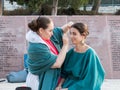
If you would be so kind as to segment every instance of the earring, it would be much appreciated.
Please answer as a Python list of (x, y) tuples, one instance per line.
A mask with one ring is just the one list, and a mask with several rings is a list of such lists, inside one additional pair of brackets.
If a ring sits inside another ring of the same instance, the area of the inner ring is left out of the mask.
[(81, 40), (80, 43), (82, 45), (84, 45), (84, 40)]

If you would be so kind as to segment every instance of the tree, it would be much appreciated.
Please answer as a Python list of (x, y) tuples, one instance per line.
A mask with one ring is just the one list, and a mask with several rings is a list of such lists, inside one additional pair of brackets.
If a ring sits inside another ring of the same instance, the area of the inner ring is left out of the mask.
[(43, 8), (44, 6), (44, 10), (46, 5), (46, 9), (48, 7), (50, 11), (51, 9), (51, 15), (57, 15), (58, 8), (58, 4), (60, 0), (46, 0), (44, 3), (45, 7), (44, 5)]
[(10, 3), (13, 4), (13, 2), (17, 2), (18, 5), (26, 6), (25, 7), (30, 9), (31, 10), (36, 12), (44, 2), (46, 0), (10, 0)]
[(53, 4), (52, 11), (52, 15), (57, 15), (57, 10), (58, 4), (58, 0), (53, 0)]
[[(11, 0), (10, 1), (12, 4), (13, 2), (14, 1), (18, 2), (16, 3), (20, 5), (25, 5), (27, 9), (28, 7), (31, 11), (36, 12), (41, 12), (42, 14), (47, 13), (47, 10), (44, 11), (43, 9), (50, 9), (51, 13), (51, 15), (57, 15), (57, 12), (58, 8), (61, 9), (68, 9), (73, 11), (76, 10), (80, 10), (78, 9), (82, 6), (84, 6), (84, 10), (86, 10), (86, 7), (90, 1), (94, 2), (92, 9), (92, 11), (98, 12), (98, 9), (100, 5), (101, 0)], [(42, 6), (44, 5), (47, 7)], [(70, 8), (72, 9), (69, 9)]]
[(60, 0), (59, 3), (59, 5), (60, 7), (69, 8), (69, 7), (74, 9), (77, 10), (82, 6), (86, 5), (87, 3), (88, 5), (89, 0)]
[(31, 11), (36, 12), (42, 11), (41, 10), (41, 8), (42, 4), (46, 3), (50, 3), (50, 5), (52, 1), (53, 3), (53, 5), (51, 5), (52, 9), (53, 9), (51, 14), (54, 15), (58, 14), (57, 13), (57, 10), (58, 0), (51, 0), (53, 1), (49, 0), (10, 0), (11, 3), (15, 2), (13, 1), (17, 2), (17, 4), (21, 5), (25, 5), (27, 9), (28, 7)]
[(94, 5), (93, 3), (92, 11), (95, 11), (93, 12), (98, 13), (99, 8), (101, 3), (101, 0), (94, 0)]
[(1, 16), (3, 12), (3, 8), (4, 0), (0, 0), (0, 16)]

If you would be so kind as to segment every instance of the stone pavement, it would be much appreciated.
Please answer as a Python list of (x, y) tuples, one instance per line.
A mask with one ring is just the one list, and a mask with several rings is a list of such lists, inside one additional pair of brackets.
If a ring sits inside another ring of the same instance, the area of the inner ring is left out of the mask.
[[(102, 89), (100, 90), (120, 90), (120, 79), (105, 79), (103, 85), (102, 84)], [(9, 83), (6, 81), (2, 82), (0, 82), (0, 90), (15, 90), (16, 87), (23, 86), (23, 87), (27, 85), (24, 83)]]
[(100, 90), (120, 90), (120, 79), (105, 79), (103, 85), (102, 84), (102, 89)]

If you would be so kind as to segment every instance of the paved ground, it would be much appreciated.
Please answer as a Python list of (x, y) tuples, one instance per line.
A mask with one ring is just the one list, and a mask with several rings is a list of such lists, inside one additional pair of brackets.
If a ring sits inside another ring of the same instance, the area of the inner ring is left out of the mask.
[[(105, 79), (103, 85), (102, 84), (102, 89), (100, 90), (120, 90), (120, 79)], [(16, 87), (21, 86), (26, 86), (26, 84), (24, 83), (9, 83), (6, 81), (2, 82), (0, 82), (0, 90), (15, 90)]]
[[(16, 87), (21, 86), (25, 86), (25, 83), (9, 83), (6, 81), (2, 82), (0, 82), (0, 90), (15, 90)], [(3, 80), (3, 79), (2, 78), (2, 80)]]
[(102, 90), (120, 90), (120, 79), (105, 79), (105, 80), (102, 86)]

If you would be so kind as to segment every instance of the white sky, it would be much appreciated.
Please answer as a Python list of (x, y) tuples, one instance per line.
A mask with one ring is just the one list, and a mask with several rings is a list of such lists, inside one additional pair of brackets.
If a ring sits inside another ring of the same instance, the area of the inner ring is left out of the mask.
[(4, 0), (4, 10), (13, 10), (19, 7), (22, 7), (18, 5), (17, 4), (15, 1), (12, 6), (11, 2), (10, 4), (9, 1), (10, 0)]

